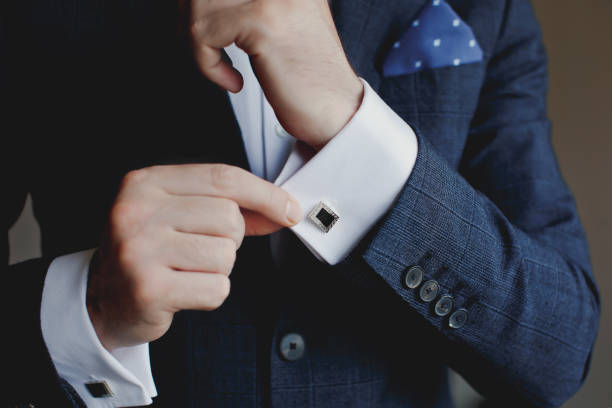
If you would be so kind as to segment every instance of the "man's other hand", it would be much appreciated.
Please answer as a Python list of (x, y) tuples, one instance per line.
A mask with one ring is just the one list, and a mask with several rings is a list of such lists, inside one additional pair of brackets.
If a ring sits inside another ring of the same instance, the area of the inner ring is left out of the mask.
[(219, 307), (229, 294), (230, 286), (229, 276), (234, 264), (237, 251), (245, 235), (264, 235), (298, 222), (301, 215), (300, 205), (284, 190), (237, 167), (219, 164), (155, 166), (130, 172), (124, 178), (110, 213), (105, 234), (97, 254), (91, 264), (87, 295), (87, 306), (93, 325), (102, 344), (109, 350), (149, 342), (160, 337), (168, 330), (175, 312), (185, 309), (210, 311)]
[(363, 85), (351, 67), (342, 47), (327, 0), (192, 0), (191, 15), (192, 26), (191, 30), (197, 62), (205, 76), (222, 87), (233, 92), (239, 91), (243, 83), (240, 73), (223, 59), (222, 48), (234, 43), (250, 56), (252, 65), (264, 92), (282, 126), (291, 134), (316, 149), (320, 149), (347, 124), (360, 106), (363, 94)]

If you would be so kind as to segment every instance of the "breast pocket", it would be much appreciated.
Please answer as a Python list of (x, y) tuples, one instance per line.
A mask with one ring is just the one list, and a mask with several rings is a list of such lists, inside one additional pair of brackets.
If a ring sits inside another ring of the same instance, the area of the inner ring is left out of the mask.
[(416, 73), (386, 78), (381, 82), (380, 93), (390, 106), (412, 126), (430, 141), (449, 162), (453, 167), (457, 167), (469, 132), (470, 124), (476, 111), (485, 73), (485, 66), (483, 62), (431, 69), (425, 69)]
[(432, 69), (426, 69), (415, 74), (416, 89), (418, 93), (418, 110), (422, 113), (442, 113), (461, 114), (473, 116), (481, 90), (484, 77), (485, 67), (483, 62)]

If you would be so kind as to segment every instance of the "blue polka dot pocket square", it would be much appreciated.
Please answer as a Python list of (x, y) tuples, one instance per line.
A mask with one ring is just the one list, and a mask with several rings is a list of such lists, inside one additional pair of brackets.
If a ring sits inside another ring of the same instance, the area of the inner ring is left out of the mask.
[(445, 0), (430, 0), (408, 28), (392, 46), (383, 63), (383, 76), (390, 77), (414, 73), (427, 68), (436, 68), (448, 66), (454, 66), (481, 61), (483, 57), (483, 52), (470, 27), (460, 18)]

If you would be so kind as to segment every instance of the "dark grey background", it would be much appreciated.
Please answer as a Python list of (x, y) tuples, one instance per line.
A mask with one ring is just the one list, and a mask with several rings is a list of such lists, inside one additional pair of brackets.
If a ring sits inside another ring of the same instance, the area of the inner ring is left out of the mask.
[[(564, 176), (576, 196), (580, 214), (588, 235), (595, 273), (603, 300), (603, 310), (599, 335), (589, 377), (584, 387), (563, 408), (612, 408), (612, 321), (609, 316), (612, 310), (608, 297), (612, 294), (612, 79), (612, 0), (534, 0), (534, 7), (542, 25), (550, 62), (550, 77), (549, 110), (553, 125), (553, 140)], [(11, 264), (40, 255), (38, 228), (31, 214), (30, 201), (18, 222), (10, 231)], [(458, 408), (476, 407), (480, 398), (459, 376), (453, 376), (453, 389)]]

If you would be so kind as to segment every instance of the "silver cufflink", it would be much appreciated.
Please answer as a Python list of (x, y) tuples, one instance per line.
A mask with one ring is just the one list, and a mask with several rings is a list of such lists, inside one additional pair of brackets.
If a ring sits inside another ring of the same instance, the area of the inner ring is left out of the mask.
[(324, 202), (318, 203), (309, 214), (308, 217), (322, 232), (326, 233), (330, 231), (332, 227), (336, 224), (340, 217), (333, 209)]

